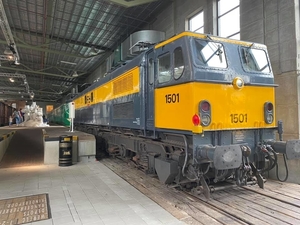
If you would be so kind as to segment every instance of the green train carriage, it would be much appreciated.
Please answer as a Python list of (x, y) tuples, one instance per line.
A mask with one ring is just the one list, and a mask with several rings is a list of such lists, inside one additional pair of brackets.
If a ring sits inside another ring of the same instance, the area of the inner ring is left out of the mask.
[(47, 113), (47, 116), (49, 123), (57, 124), (65, 126), (70, 126), (69, 111), (68, 104), (62, 104), (62, 105), (54, 109), (50, 112)]

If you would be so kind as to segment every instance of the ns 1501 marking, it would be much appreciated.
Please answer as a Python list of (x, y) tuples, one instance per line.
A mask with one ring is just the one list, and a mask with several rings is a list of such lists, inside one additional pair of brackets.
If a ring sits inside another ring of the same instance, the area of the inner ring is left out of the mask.
[(165, 95), (166, 103), (179, 103), (180, 99), (179, 97), (179, 93), (174, 94), (176, 93), (172, 94), (167, 94)]
[(231, 122), (232, 123), (246, 123), (247, 121), (247, 114), (230, 114)]

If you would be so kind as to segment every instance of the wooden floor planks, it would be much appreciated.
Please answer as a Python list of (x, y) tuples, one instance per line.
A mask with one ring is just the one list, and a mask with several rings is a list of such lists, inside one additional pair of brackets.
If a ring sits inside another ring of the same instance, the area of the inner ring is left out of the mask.
[[(239, 197), (249, 202), (254, 206), (254, 209), (256, 209), (265, 214), (278, 219), (279, 220), (287, 223), (296, 224), (300, 224), (300, 213), (292, 211), (293, 210), (287, 209), (291, 205), (284, 203), (283, 203), (277, 200), (271, 199), (274, 201), (271, 203), (265, 200), (270, 198), (268, 198), (254, 193), (248, 194), (250, 193), (246, 191), (248, 190), (242, 190), (240, 189), (235, 191), (243, 194)], [(291, 208), (294, 210), (299, 210), (299, 208), (292, 206)]]
[(188, 195), (185, 193), (169, 187), (160, 183), (158, 179), (145, 174), (144, 172), (130, 166), (118, 159), (104, 159), (101, 162), (137, 189), (167, 210), (174, 216), (180, 220), (188, 224), (208, 224), (212, 225), (229, 224), (237, 225), (242, 224), (300, 224), (300, 185), (284, 183), (269, 180), (265, 185), (265, 189), (261, 189), (257, 186), (249, 186), (242, 188), (237, 187), (223, 191), (213, 193), (209, 201), (203, 198), (199, 199), (193, 196)]

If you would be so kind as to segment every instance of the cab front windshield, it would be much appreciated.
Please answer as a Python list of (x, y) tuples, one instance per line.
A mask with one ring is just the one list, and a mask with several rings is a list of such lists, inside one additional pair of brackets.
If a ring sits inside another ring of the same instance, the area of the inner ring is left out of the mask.
[(264, 50), (260, 49), (251, 48), (243, 47), (241, 49), (241, 55), (243, 67), (245, 71), (250, 72), (257, 72), (268, 73), (270, 72), (270, 68), (266, 53)]
[(194, 47), (193, 45), (194, 52), (196, 57), (195, 62), (197, 65), (205, 67), (226, 68), (227, 64), (223, 46), (222, 44), (216, 42), (197, 39), (194, 39)]

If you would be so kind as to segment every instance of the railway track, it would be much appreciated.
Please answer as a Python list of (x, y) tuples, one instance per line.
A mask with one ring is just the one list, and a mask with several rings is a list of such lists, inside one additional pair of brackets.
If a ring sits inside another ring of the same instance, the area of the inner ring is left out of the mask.
[(261, 189), (256, 185), (244, 187), (235, 187), (211, 193), (211, 198), (208, 200), (201, 196), (195, 196), (190, 193), (171, 188), (161, 184), (157, 178), (148, 176), (143, 172), (134, 168), (127, 163), (118, 159), (109, 158), (101, 161), (101, 162), (137, 189), (170, 212), (174, 216), (187, 224), (208, 224), (212, 225), (229, 224), (253, 224), (257, 225), (278, 224), (300, 224), (300, 185), (294, 184), (283, 183), (275, 181), (267, 181), (265, 185), (265, 189)]

